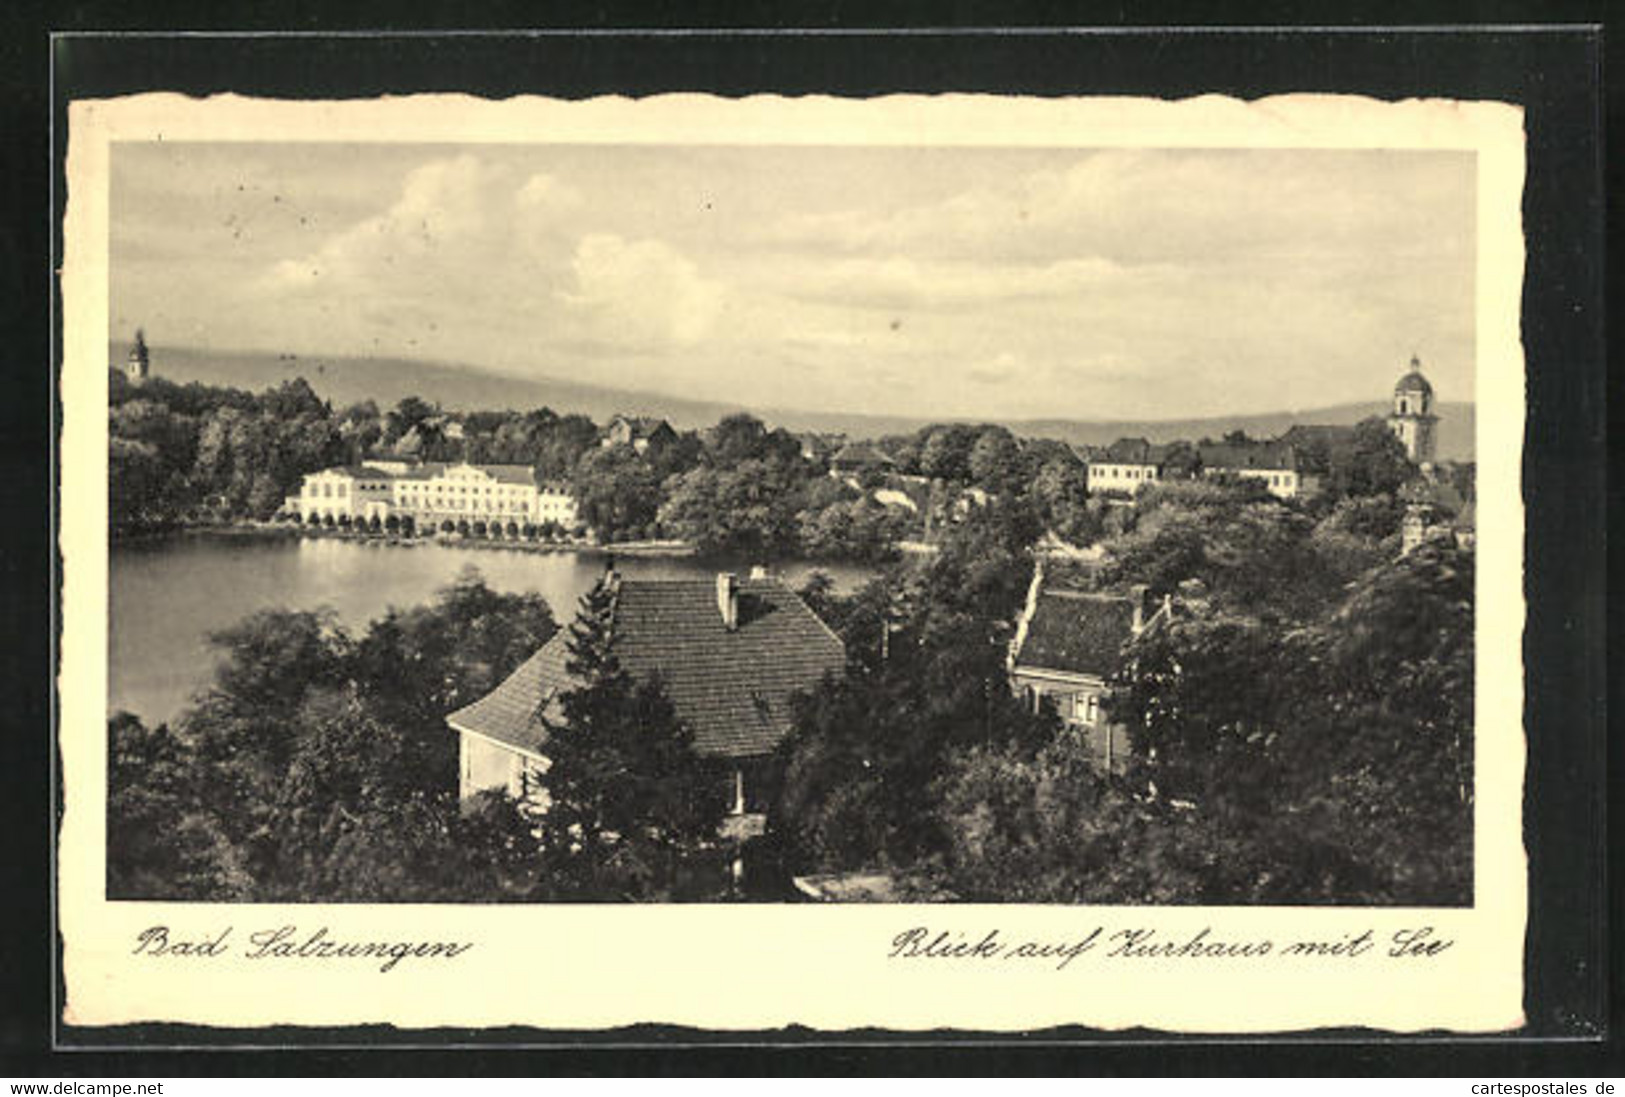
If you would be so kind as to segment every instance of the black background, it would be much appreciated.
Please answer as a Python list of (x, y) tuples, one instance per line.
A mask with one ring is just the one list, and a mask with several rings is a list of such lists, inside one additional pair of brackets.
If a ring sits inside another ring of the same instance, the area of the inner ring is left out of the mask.
[[(1617, 1033), (1619, 957), (1607, 949), (1608, 904), (1618, 916), (1618, 889), (1605, 890), (1607, 777), (1620, 763), (1606, 754), (1605, 389), (1602, 292), (1604, 201), (1602, 41), (1596, 27), (1365, 29), (1417, 15), (1414, 5), (1251, 6), (1246, 23), (1344, 23), (1256, 32), (1212, 26), (1182, 32), (1139, 25), (1215, 18), (1220, 12), (1196, 5), (992, 8), (970, 4), (773, 10), (780, 30), (650, 34), (616, 31), (676, 24), (679, 12), (636, 17), (589, 5), (575, 32), (524, 36), (360, 35), (365, 30), (519, 26), (538, 14), (519, 4), (476, 4), (437, 15), (409, 4), (287, 5), (225, 13), (210, 4), (168, 4), (145, 10), (85, 3), (13, 10), (0, 50), (4, 66), (3, 278), (7, 383), (0, 401), (0, 513), (4, 513), (5, 722), (0, 777), (7, 849), (0, 863), (0, 1076), (287, 1074), (760, 1073), (1469, 1074), (1489, 1078), (1621, 1074)], [(864, 96), (897, 92), (1262, 96), (1297, 91), (1354, 92), (1388, 100), (1421, 96), (1505, 100), (1525, 106), (1529, 162), (1524, 211), (1528, 249), (1523, 328), (1528, 367), (1526, 716), (1530, 747), (1525, 813), (1531, 892), (1524, 1033), (1492, 1038), (1323, 1033), (1258, 1042), (1064, 1030), (995, 1039), (942, 1033), (939, 1047), (872, 1031), (831, 1038), (801, 1030), (728, 1036), (654, 1027), (593, 1036), (525, 1031), (264, 1030), (245, 1035), (164, 1025), (63, 1031), (53, 1018), (54, 934), (48, 882), (55, 823), (48, 775), (54, 670), (53, 339), (67, 101), (157, 90), (299, 98), (359, 98), (388, 93), (458, 91), (494, 98), (529, 92), (563, 97), (688, 91)], [(1529, 22), (1530, 4), (1426, 5), (1440, 22)], [(319, 31), (318, 37), (89, 36), (88, 31)], [(572, 1046), (524, 1050), (362, 1050), (405, 1039), (415, 1044), (552, 1043)], [(1600, 22), (1600, 5), (1543, 5), (1539, 18)], [(249, 1041), (303, 1051), (158, 1050)], [(718, 26), (724, 17), (704, 7), (679, 13), (686, 27)], [(1012, 22), (1093, 24), (1111, 33), (1066, 33)], [(911, 31), (853, 31), (850, 19)]]

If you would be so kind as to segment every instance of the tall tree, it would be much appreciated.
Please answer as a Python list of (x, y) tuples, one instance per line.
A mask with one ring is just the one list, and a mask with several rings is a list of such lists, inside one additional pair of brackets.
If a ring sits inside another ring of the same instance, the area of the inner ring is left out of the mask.
[(614, 590), (603, 581), (585, 596), (570, 629), (568, 671), (582, 684), (558, 697), (558, 715), (546, 717), (548, 766), (543, 779), (548, 804), (541, 822), (544, 876), (556, 898), (597, 900), (693, 897), (701, 863), (716, 856), (716, 836), (726, 805), (723, 773), (694, 753), (692, 732), (679, 719), (658, 679), (638, 681), (618, 663), (611, 630)]

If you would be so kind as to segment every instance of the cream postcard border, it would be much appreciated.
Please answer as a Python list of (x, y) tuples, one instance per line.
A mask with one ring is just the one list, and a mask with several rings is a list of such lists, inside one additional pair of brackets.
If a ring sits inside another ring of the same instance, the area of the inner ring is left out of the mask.
[[(1524, 172), (1522, 110), (1502, 104), (1291, 95), (1250, 103), (1210, 96), (1181, 102), (1109, 98), (1049, 100), (980, 96), (724, 100), (699, 94), (567, 102), (530, 98), (491, 102), (458, 95), (300, 103), (155, 93), (116, 100), (73, 102), (69, 111), (63, 305), (59, 527), (63, 563), (59, 730), (66, 809), (59, 837), (58, 904), (69, 1024), (175, 1021), (218, 1026), (392, 1024), (403, 1027), (520, 1025), (583, 1030), (651, 1021), (726, 1030), (774, 1027), (1029, 1030), (1061, 1025), (1237, 1033), (1355, 1025), (1390, 1030), (1500, 1031), (1521, 1025), (1527, 865), (1520, 832), (1524, 765), (1521, 459), (1525, 376), (1518, 315), (1524, 262), (1520, 207)], [(1478, 153), (1477, 355), (1476, 900), (1471, 910), (988, 906), (890, 906), (235, 906), (105, 901), (108, 193), (112, 143), (155, 140), (476, 143), (822, 144), (1457, 149)], [(889, 959), (892, 939), (916, 925), (977, 941), (995, 927), (1002, 941), (1074, 942), (1091, 929), (1151, 928), (1173, 940), (1207, 927), (1213, 940), (1335, 938), (1369, 928), (1382, 946), (1361, 957), (1245, 962), (1221, 959), (1104, 960), (1097, 950), (1068, 965)], [(136, 934), (160, 923), (182, 938), (290, 924), (341, 939), (473, 942), (456, 960), (406, 960), (386, 973), (365, 962), (134, 957)], [(1386, 956), (1391, 933), (1426, 926), (1452, 946), (1429, 958)]]

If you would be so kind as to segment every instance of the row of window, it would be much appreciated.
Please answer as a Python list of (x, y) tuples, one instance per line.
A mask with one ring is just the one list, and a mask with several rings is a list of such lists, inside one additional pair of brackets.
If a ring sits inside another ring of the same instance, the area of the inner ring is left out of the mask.
[(1124, 479), (1133, 480), (1156, 479), (1158, 474), (1155, 468), (1147, 467), (1131, 467), (1127, 468), (1113, 465), (1096, 465), (1090, 467), (1089, 472), (1090, 476), (1100, 479)]
[[(342, 480), (326, 480), (315, 482), (305, 482), (304, 493), (309, 497), (347, 497), (349, 493), (349, 481)], [(389, 485), (385, 482), (358, 481), (356, 485), (358, 494), (363, 492), (387, 490)]]

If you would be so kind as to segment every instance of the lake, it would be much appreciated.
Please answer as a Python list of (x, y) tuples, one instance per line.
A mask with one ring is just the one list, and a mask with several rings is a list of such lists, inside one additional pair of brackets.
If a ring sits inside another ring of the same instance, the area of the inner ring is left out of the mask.
[[(605, 556), (597, 554), (466, 548), (424, 541), (408, 547), (328, 538), (267, 538), (194, 535), (111, 547), (108, 712), (125, 709), (141, 716), (149, 725), (173, 719), (212, 678), (216, 656), (206, 637), (258, 610), (277, 607), (300, 610), (330, 607), (349, 631), (357, 634), (392, 606), (406, 608), (428, 602), (466, 568), (475, 567), (494, 590), (541, 593), (561, 624), (573, 617), (579, 599), (603, 573)], [(616, 557), (617, 571), (632, 578), (696, 577), (727, 569), (747, 575), (750, 565), (688, 558)], [(795, 562), (774, 564), (775, 574), (796, 587), (815, 569), (829, 573), (840, 590), (854, 589), (874, 572), (860, 567)]]

